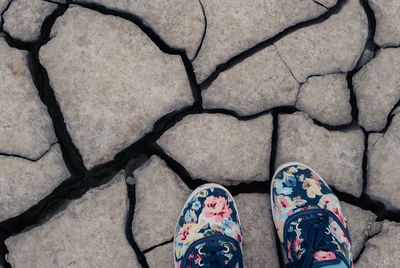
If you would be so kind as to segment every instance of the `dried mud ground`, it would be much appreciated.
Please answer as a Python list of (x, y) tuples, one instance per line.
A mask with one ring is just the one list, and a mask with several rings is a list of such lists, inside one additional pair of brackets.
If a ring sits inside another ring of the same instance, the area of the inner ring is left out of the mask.
[(400, 50), (400, 2), (396, 0), (261, 0), (248, 1), (224, 0), (145, 0), (129, 1), (107, 0), (0, 0), (0, 213), (0, 267), (173, 267), (172, 243), (177, 215), (191, 191), (207, 181), (225, 185), (235, 197), (243, 223), (245, 243), (244, 259), (247, 267), (283, 267), (284, 261), (270, 216), (269, 189), (271, 176), (279, 165), (289, 161), (304, 162), (322, 175), (340, 199), (348, 219), (355, 267), (396, 267), (400, 261)]

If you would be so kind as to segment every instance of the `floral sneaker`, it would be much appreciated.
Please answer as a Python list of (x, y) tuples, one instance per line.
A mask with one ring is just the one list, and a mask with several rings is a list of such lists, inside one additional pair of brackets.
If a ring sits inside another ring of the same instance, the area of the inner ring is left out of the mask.
[(174, 256), (176, 268), (215, 267), (243, 268), (242, 251), (243, 237), (239, 217), (234, 200), (228, 190), (217, 184), (205, 184), (195, 189), (188, 199), (178, 219), (174, 239)]
[(339, 201), (329, 187), (318, 174), (304, 164), (296, 163), (288, 163), (278, 168), (272, 180), (271, 187), (271, 204), (273, 217), (276, 229), (284, 250), (288, 261), (286, 267), (326, 267), (345, 268), (352, 267), (351, 242), (347, 225), (347, 220), (340, 206)]

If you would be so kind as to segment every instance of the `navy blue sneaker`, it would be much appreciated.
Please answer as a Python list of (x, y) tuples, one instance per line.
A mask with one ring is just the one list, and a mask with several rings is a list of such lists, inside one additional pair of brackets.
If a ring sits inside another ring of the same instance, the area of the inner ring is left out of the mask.
[(275, 226), (288, 262), (286, 267), (313, 267), (323, 267), (348, 268), (352, 267), (351, 242), (349, 232), (347, 226), (347, 221), (338, 199), (329, 187), (319, 175), (310, 168), (303, 164), (297, 163), (288, 163), (278, 168), (271, 182), (271, 200), (272, 212)]
[(244, 268), (242, 254), (243, 236), (239, 217), (234, 200), (228, 190), (217, 184), (205, 184), (195, 189), (188, 199), (181, 213), (177, 222), (174, 238), (174, 250), (175, 268), (182, 268), (215, 267)]

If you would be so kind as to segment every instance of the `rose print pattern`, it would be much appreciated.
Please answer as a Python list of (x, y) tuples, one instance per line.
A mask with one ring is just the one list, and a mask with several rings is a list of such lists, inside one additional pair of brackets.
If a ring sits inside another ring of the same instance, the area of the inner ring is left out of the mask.
[(326, 251), (320, 250), (322, 251), (316, 251), (318, 252), (314, 253), (314, 258), (319, 261), (329, 260), (336, 259), (336, 255), (332, 252), (330, 251)]
[[(179, 267), (185, 254), (189, 247), (194, 241), (210, 236), (221, 235), (230, 237), (235, 239), (242, 250), (242, 244), (243, 240), (242, 231), (236, 209), (233, 201), (230, 195), (222, 188), (215, 187), (201, 191), (188, 201), (178, 220), (174, 239), (175, 255), (175, 261)], [(203, 256), (199, 250), (201, 247), (201, 243), (187, 256), (187, 261), (194, 264), (199, 265)], [(228, 259), (232, 258), (234, 252), (238, 249), (231, 243), (225, 241), (219, 243), (226, 248), (225, 255)]]
[(203, 218), (212, 225), (217, 225), (221, 223), (224, 219), (228, 219), (232, 213), (232, 209), (229, 208), (229, 205), (227, 201), (224, 197), (220, 196), (216, 197), (214, 196), (211, 196), (207, 197), (203, 204), (203, 208), (200, 217)]
[(175, 253), (178, 258), (182, 257), (189, 245), (194, 241), (203, 237), (203, 235), (198, 231), (200, 231), (202, 227), (198, 224), (194, 223), (187, 223), (182, 226), (177, 234), (177, 236), (175, 239), (176, 244)]
[(341, 258), (351, 267), (352, 263), (351, 248), (351, 242), (348, 235), (347, 222), (345, 215), (340, 206), (340, 202), (325, 182), (321, 179), (319, 175), (307, 167), (300, 164), (293, 164), (280, 169), (275, 175), (272, 181), (271, 190), (272, 212), (276, 229), (281, 242), (286, 251), (289, 262), (295, 262), (301, 259), (306, 251), (306, 244), (304, 237), (305, 232), (304, 228), (311, 228), (306, 224), (312, 214), (312, 210), (315, 210), (314, 216), (311, 217), (315, 220), (322, 217), (323, 214), (328, 214), (327, 226), (324, 232), (329, 239), (328, 243), (332, 246), (332, 250), (318, 250), (312, 254), (313, 261), (329, 261)]

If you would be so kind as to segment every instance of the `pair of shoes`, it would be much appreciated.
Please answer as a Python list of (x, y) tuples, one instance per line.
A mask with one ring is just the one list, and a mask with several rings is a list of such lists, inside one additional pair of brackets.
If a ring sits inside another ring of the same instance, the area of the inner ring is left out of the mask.
[[(286, 267), (313, 267), (347, 268), (352, 267), (351, 242), (347, 226), (347, 221), (337, 198), (321, 177), (310, 168), (303, 164), (297, 163), (288, 163), (278, 168), (271, 182), (271, 206), (274, 223), (287, 261)], [(195, 189), (188, 199), (178, 219), (174, 239), (175, 268), (223, 267), (236, 268), (243, 268), (243, 234), (237, 209), (234, 199), (227, 189), (217, 184), (205, 184)]]

